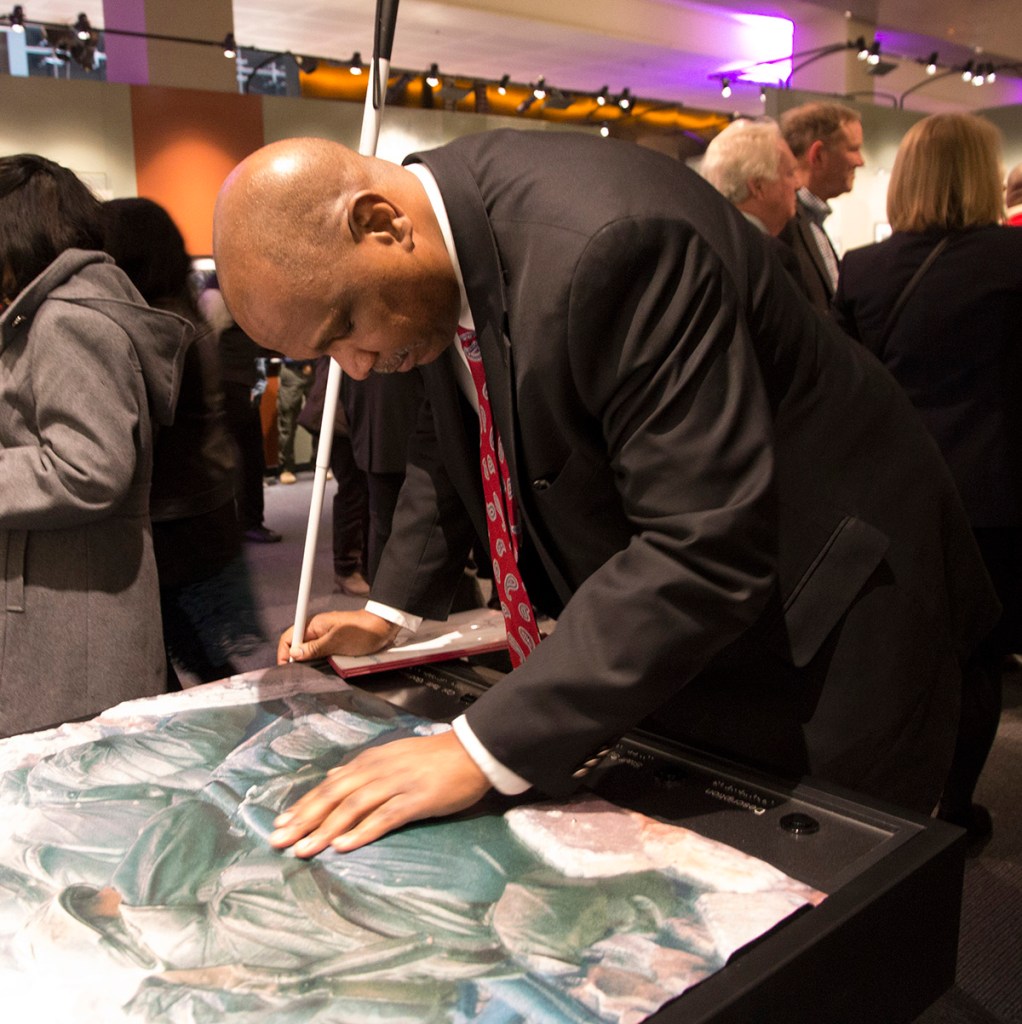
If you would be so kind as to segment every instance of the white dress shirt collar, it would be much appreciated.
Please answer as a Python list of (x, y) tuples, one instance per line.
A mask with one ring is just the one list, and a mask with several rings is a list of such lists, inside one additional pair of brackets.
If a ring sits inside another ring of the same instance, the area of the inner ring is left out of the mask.
[[(461, 307), (459, 315), (459, 327), (475, 330), (475, 326), (466, 292), (450, 224), (439, 188), (431, 172), (421, 163), (406, 165), (406, 169), (415, 175), (423, 186), (440, 228), (458, 283)], [(459, 388), (478, 414), (479, 408), (478, 397), (466, 356), (459, 340), (455, 337), (452, 347), (455, 354), (454, 363), (456, 377)]]
[(438, 222), (458, 283), (461, 306), (459, 317), (459, 326), (474, 329), (474, 323), (469, 305), (450, 223), (439, 188), (431, 172), (422, 163), (413, 163), (404, 167), (420, 180)]

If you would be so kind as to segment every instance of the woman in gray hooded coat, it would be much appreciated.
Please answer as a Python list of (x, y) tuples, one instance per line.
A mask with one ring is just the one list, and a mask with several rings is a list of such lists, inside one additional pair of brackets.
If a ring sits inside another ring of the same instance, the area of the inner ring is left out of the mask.
[(121, 700), (160, 693), (165, 687), (165, 662), (148, 509), (154, 425), (172, 421), (184, 355), (193, 330), (183, 317), (150, 309), (127, 278), (102, 252), (101, 205), (72, 172), (42, 157), (24, 154), (0, 159), (0, 613), (0, 735), (9, 735), (95, 714)]

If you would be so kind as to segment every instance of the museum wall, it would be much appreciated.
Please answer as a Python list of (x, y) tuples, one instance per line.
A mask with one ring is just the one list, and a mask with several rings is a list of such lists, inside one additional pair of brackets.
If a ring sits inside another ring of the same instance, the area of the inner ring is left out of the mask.
[[(362, 104), (320, 99), (273, 97), (166, 87), (0, 76), (0, 103), (5, 113), (0, 128), (0, 152), (36, 151), (76, 170), (104, 198), (142, 194), (164, 204), (181, 227), (190, 251), (199, 256), (211, 252), (211, 215), (216, 192), (231, 166), (265, 142), (301, 135), (323, 136), (357, 147), (363, 118)], [(887, 183), (897, 146), (905, 130), (923, 115), (877, 105), (853, 103), (863, 116), (865, 167), (858, 171), (855, 191), (834, 201), (828, 227), (840, 252), (871, 242), (884, 231)], [(505, 126), (535, 130), (596, 130), (515, 118), (450, 111), (395, 108), (385, 110), (377, 154), (398, 162), (407, 152), (434, 147), (458, 136)], [(1022, 160), (1022, 107), (1014, 106), (983, 111), (1004, 134), (1006, 167)], [(769, 90), (765, 112), (773, 116), (809, 99), (833, 98), (794, 90)]]
[(72, 82), (53, 79), (0, 76), (0, 109), (4, 110), (0, 124), (0, 153), (36, 152), (74, 169), (104, 198), (136, 194), (136, 170), (132, 133), (131, 96), (129, 86), (98, 82)]
[[(266, 142), (302, 135), (327, 136), (357, 148), (363, 119), (363, 105), (327, 100), (273, 97), (167, 87), (0, 76), (0, 104), (5, 113), (0, 128), (0, 153), (36, 152), (73, 169), (104, 198), (143, 195), (162, 203), (178, 223), (194, 256), (211, 253), (211, 219), (216, 192), (232, 166)], [(499, 116), (393, 108), (384, 114), (377, 154), (397, 161), (410, 151), (434, 147), (454, 137), (503, 126), (549, 131), (556, 125)]]

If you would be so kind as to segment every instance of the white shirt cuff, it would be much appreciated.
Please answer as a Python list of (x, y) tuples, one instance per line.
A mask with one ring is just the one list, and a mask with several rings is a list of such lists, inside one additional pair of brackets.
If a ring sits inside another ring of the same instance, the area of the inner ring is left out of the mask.
[(365, 610), (403, 628), (414, 634), (418, 629), (423, 621), (422, 617), (409, 614), (374, 601), (370, 600), (366, 602)]
[(525, 792), (533, 785), (495, 759), (475, 735), (465, 716), (461, 715), (453, 721), (453, 730), (466, 751), (498, 792), (507, 795), (515, 795)]

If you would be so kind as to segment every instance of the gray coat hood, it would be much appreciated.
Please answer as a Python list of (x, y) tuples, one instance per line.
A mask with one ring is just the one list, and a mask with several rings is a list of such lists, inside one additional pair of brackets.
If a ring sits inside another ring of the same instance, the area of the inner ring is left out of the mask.
[(141, 367), (152, 417), (155, 422), (167, 425), (173, 421), (185, 354), (193, 335), (193, 326), (181, 316), (149, 307), (127, 277), (106, 253), (68, 249), (55, 260), (21, 292), (0, 319), (0, 350), (7, 346), (16, 333), (28, 329), (43, 301), (60, 301), (90, 308), (106, 316), (124, 330), (130, 339)]

